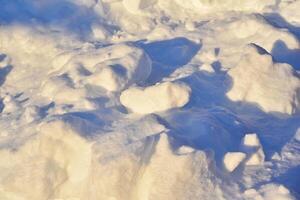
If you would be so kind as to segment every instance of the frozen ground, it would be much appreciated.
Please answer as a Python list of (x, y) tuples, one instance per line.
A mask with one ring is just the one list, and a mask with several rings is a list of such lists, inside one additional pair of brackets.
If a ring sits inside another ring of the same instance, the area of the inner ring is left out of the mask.
[(300, 198), (300, 0), (83, 0), (0, 0), (0, 200), (176, 200), (296, 200)]

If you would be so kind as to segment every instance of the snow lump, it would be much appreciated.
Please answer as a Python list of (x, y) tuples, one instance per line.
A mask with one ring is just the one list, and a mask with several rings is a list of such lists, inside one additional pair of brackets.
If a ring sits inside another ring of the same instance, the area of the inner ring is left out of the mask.
[(182, 107), (188, 103), (190, 96), (191, 91), (190, 87), (183, 83), (163, 82), (165, 83), (160, 83), (156, 85), (147, 87), (146, 88), (134, 87), (130, 88), (122, 93), (120, 97), (120, 102), (126, 107), (132, 111), (136, 113), (142, 114), (146, 114), (168, 110), (168, 109)]
[(300, 86), (300, 80), (291, 66), (283, 63), (274, 63), (272, 56), (260, 47), (254, 44), (250, 44), (245, 50), (245, 53), (235, 68), (231, 69), (228, 73), (232, 80), (232, 88), (228, 91), (227, 96), (234, 101), (242, 101), (257, 104), (263, 111), (288, 114), (294, 114), (300, 107), (300, 96), (299, 92)]
[(246, 154), (241, 152), (229, 152), (225, 154), (223, 162), (224, 162), (224, 165), (226, 169), (230, 172), (234, 171), (246, 157)]

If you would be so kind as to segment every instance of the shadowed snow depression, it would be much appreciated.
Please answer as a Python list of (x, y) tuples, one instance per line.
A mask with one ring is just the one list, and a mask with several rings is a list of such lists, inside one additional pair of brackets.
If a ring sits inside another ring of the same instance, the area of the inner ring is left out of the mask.
[(300, 0), (0, 0), (0, 200), (296, 200), (300, 198)]

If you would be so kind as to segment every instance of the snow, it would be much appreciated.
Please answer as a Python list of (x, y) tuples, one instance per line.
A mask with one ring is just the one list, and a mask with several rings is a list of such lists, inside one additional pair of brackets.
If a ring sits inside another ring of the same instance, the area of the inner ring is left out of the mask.
[(281, 13), (284, 18), (292, 24), (297, 26), (298, 25), (300, 24), (299, 17), (299, 12), (297, 12), (297, 10), (299, 7), (299, 1), (288, 1), (284, 2), (283, 0), (280, 5), (282, 10)]
[(223, 200), (227, 199), (264, 200), (295, 200), (300, 198), (299, 182), (300, 164), (300, 59), (300, 31), (299, 1), (295, 0), (136, 0), (24, 0), (0, 1), (0, 200), (144, 200)]
[(265, 157), (263, 150), (260, 147), (258, 150), (251, 155), (250, 156), (248, 160), (247, 160), (245, 164), (248, 165), (262, 165), (264, 163)]
[(191, 89), (187, 85), (180, 83), (166, 82), (144, 88), (133, 87), (123, 91), (120, 97), (120, 101), (124, 106), (128, 108), (132, 111), (139, 114), (146, 114), (163, 111), (174, 108), (178, 108), (182, 107), (188, 103), (190, 96)]
[(261, 200), (259, 199), (266, 200), (270, 200), (274, 199), (283, 200), (292, 200), (294, 199), (291, 195), (289, 191), (283, 186), (281, 185), (271, 184), (268, 184), (261, 186), (258, 191), (254, 189), (250, 189), (245, 191), (246, 197), (246, 199), (254, 199)]
[(3, 99), (3, 101), (2, 101), (4, 105), (3, 105), (4, 107), (2, 111), (4, 113), (11, 113), (17, 111), (19, 107), (17, 100), (16, 102), (15, 100), (12, 96), (8, 94), (9, 95), (6, 95)]
[(246, 157), (246, 154), (241, 152), (229, 152), (225, 154), (223, 162), (224, 162), (224, 165), (226, 169), (230, 172), (234, 171)]
[(245, 49), (245, 53), (237, 65), (237, 66), (230, 70), (228, 74), (232, 78), (233, 86), (227, 94), (230, 99), (236, 101), (241, 101), (258, 104), (264, 111), (269, 112), (288, 114), (293, 114), (299, 111), (300, 101), (299, 91), (300, 85), (300, 80), (291, 66), (287, 64), (274, 63), (272, 56), (259, 46), (252, 44)]
[(265, 159), (265, 155), (263, 149), (263, 148), (257, 135), (258, 134), (252, 133), (250, 134), (246, 134), (243, 139), (242, 142), (242, 144), (244, 149), (248, 154), (249, 155), (246, 162), (244, 163), (247, 165), (261, 165), (263, 164)]
[(137, 13), (144, 9), (145, 9), (150, 6), (156, 3), (158, 1), (156, 0), (124, 0), (122, 1), (124, 6), (128, 11), (133, 13)]
[(243, 142), (242, 143), (244, 147), (248, 148), (251, 147), (249, 148), (253, 147), (257, 147), (261, 146), (260, 141), (256, 133), (249, 133), (245, 135), (243, 139)]
[(196, 150), (188, 146), (181, 146), (178, 150), (178, 152), (176, 153), (183, 154), (187, 154), (191, 153), (195, 151)]

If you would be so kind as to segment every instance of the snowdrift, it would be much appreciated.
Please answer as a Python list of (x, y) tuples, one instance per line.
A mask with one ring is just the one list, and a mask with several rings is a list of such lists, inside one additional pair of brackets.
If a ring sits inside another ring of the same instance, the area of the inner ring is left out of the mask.
[(42, 0), (0, 1), (0, 200), (212, 200), (241, 199), (250, 200), (299, 199), (300, 132), (299, 25), (299, 1), (287, 0), (227, 0)]

